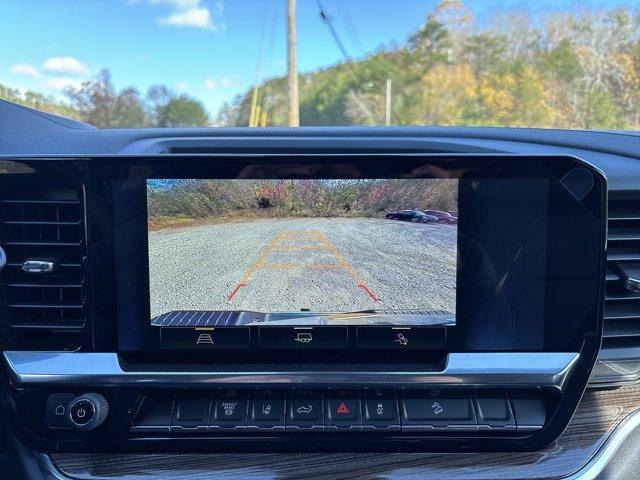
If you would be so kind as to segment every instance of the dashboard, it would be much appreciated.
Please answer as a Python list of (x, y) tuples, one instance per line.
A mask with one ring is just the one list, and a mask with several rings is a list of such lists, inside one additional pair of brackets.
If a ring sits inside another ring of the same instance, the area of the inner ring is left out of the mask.
[(636, 270), (640, 257), (636, 223), (640, 223), (640, 196), (638, 192), (640, 140), (630, 134), (494, 129), (273, 129), (101, 131), (59, 123), (21, 110), (7, 110), (6, 117), (40, 126), (40, 139), (14, 137), (8, 128), (0, 162), (0, 248), (7, 260), (0, 274), (6, 451), (25, 478), (69, 477), (178, 478), (239, 469), (235, 474), (293, 477), (304, 462), (329, 460), (332, 466), (313, 468), (311, 478), (353, 473), (352, 477), (443, 478), (553, 478), (624, 470), (614, 455), (636, 435), (640, 346), (635, 347), (635, 319), (640, 317)]

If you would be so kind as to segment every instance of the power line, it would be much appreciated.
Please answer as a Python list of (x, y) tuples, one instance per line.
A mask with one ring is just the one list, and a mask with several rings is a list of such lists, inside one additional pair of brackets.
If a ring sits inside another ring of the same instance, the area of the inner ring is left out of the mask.
[(332, 17), (327, 14), (326, 11), (322, 5), (320, 0), (316, 0), (317, 5), (319, 9), (319, 13), (321, 20), (329, 29), (333, 38), (341, 52), (347, 61), (350, 61), (351, 59), (337, 33), (334, 26), (332, 21)]
[(338, 14), (346, 28), (350, 38), (353, 45), (357, 50), (360, 54), (365, 53), (357, 30), (354, 22), (350, 13), (348, 9), (348, 3), (343, 0), (334, 0), (334, 3), (337, 10)]

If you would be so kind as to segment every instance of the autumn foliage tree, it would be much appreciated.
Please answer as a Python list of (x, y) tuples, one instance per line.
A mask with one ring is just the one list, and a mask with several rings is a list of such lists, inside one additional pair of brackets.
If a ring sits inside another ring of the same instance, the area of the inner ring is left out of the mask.
[(101, 128), (162, 127), (184, 127), (207, 126), (209, 119), (206, 110), (201, 102), (185, 94), (178, 95), (166, 86), (158, 85), (150, 88), (146, 98), (142, 98), (136, 88), (128, 87), (118, 91), (113, 85), (109, 71), (104, 69), (96, 77), (86, 81), (78, 88), (67, 88), (65, 92), (69, 98), (74, 109), (82, 120)]
[[(386, 121), (386, 84), (391, 81), (391, 123), (395, 125), (454, 125), (530, 127), (584, 129), (640, 129), (640, 9), (629, 7), (589, 9), (585, 7), (578, 11), (512, 11), (494, 16), (484, 15), (482, 24), (469, 18), (463, 23), (446, 21), (446, 17), (427, 13), (421, 26), (403, 42), (382, 47), (360, 59), (346, 61), (300, 74), (299, 79), (301, 125), (381, 125)], [(251, 89), (223, 105), (215, 119), (211, 119), (201, 101), (185, 94), (179, 94), (162, 85), (152, 87), (143, 97), (133, 86), (116, 90), (106, 69), (77, 88), (66, 90), (69, 102), (34, 92), (23, 92), (0, 85), (0, 97), (38, 109), (77, 118), (103, 128), (125, 127), (248, 126), (252, 103)], [(288, 120), (286, 77), (275, 77), (260, 84), (259, 106), (268, 126), (286, 125)]]
[[(515, 11), (489, 19), (481, 25), (441, 24), (436, 16), (427, 15), (422, 26), (402, 44), (382, 48), (360, 60), (340, 63), (328, 68), (302, 74), (300, 82), (301, 125), (380, 125), (385, 121), (385, 87), (387, 79), (392, 80), (391, 122), (398, 125), (460, 125), (603, 129), (640, 129), (640, 11), (624, 7), (579, 12), (525, 13)], [(285, 83), (281, 77), (264, 83), (264, 106), (270, 125), (286, 125), (286, 114), (283, 101), (270, 101), (286, 97)], [(224, 116), (227, 125), (245, 125), (251, 98), (248, 92), (225, 107)]]

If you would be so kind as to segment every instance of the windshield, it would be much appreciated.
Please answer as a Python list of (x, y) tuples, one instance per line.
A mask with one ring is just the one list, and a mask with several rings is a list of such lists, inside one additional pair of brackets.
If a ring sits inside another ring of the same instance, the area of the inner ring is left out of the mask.
[(509, 1), (415, 0), (212, 0), (24, 1), (0, 0), (1, 17), (0, 99), (87, 122), (101, 128), (229, 126), (271, 127), (275, 126), (426, 125), (501, 126), (583, 129), (637, 130), (640, 122), (640, 12), (633, 3), (554, 0)]

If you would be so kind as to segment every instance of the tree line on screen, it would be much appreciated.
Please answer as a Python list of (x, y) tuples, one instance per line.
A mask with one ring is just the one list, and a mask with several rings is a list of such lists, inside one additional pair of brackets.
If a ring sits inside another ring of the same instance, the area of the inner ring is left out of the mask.
[[(462, 125), (618, 129), (640, 129), (640, 12), (636, 9), (621, 7), (571, 12), (507, 13), (484, 19), (482, 24), (454, 21), (428, 14), (422, 27), (401, 44), (382, 47), (361, 59), (341, 62), (334, 66), (300, 74), (300, 125), (377, 125), (385, 123), (385, 95), (387, 78), (392, 81), (391, 123), (398, 125)], [(209, 125), (241, 126), (249, 124), (252, 95), (251, 89), (224, 106), (211, 118), (199, 100), (161, 86), (143, 96), (132, 87), (116, 91), (106, 71), (77, 89), (67, 91), (68, 102), (55, 102), (36, 93), (18, 94), (0, 86), (0, 96), (43, 109), (79, 118), (100, 127), (129, 126), (186, 126)], [(260, 85), (260, 105), (268, 126), (286, 125), (286, 77), (268, 79)]]
[(161, 181), (149, 185), (147, 198), (149, 219), (152, 226), (171, 225), (181, 220), (210, 220), (243, 217), (251, 218), (262, 217), (382, 217), (389, 211), (404, 209), (430, 209), (457, 212), (457, 180), (404, 180), (390, 179), (386, 180), (355, 180), (345, 181), (323, 180), (201, 180)]

